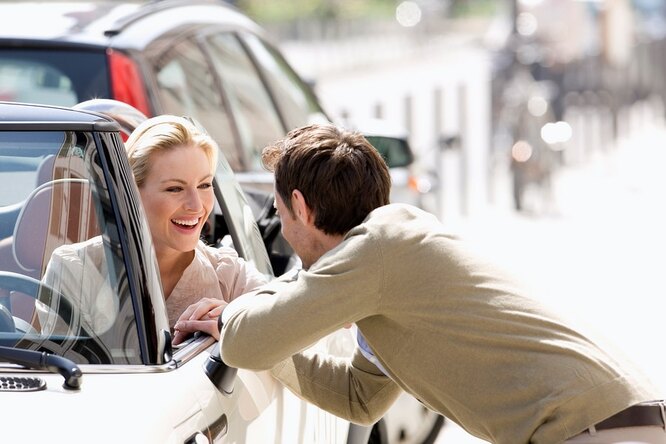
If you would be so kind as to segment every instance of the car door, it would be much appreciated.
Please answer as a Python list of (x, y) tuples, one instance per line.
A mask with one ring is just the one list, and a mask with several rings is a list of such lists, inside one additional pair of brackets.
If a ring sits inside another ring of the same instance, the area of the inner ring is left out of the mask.
[[(2, 442), (92, 442), (186, 442), (194, 433), (211, 431), (199, 395), (201, 385), (210, 383), (184, 366), (179, 368), (168, 352), (168, 326), (149, 234), (146, 230), (116, 124), (97, 116), (58, 108), (0, 103), (0, 182), (3, 190), (0, 200), (0, 245), (0, 303), (3, 323), (0, 334), (0, 403), (3, 413)], [(187, 384), (176, 384), (177, 378), (189, 371), (193, 380)], [(34, 418), (39, 418), (39, 427), (34, 427)]]

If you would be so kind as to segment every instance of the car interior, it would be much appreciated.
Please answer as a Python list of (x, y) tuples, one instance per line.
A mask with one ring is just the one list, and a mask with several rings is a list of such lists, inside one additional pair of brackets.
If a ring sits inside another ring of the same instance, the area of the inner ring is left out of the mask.
[[(101, 232), (96, 213), (95, 201), (99, 199), (95, 194), (86, 169), (82, 147), (63, 137), (64, 133), (58, 133), (52, 141), (31, 149), (28, 142), (21, 143), (24, 149), (6, 148), (0, 144), (0, 154), (8, 160), (0, 174), (4, 183), (15, 183), (14, 192), (5, 198), (15, 200), (27, 194), (25, 198), (0, 207), (2, 214), (3, 236), (0, 240), (0, 303), (5, 314), (0, 333), (12, 333), (2, 343), (14, 344), (21, 333), (30, 333), (35, 340), (33, 344), (23, 343), (26, 348), (42, 347), (45, 337), (38, 313), (40, 303), (53, 302), (65, 323), (72, 322), (71, 328), (64, 332), (61, 336), (69, 336), (81, 334), (73, 329), (76, 307), (66, 307), (68, 303), (62, 298), (55, 300), (42, 281), (54, 250), (62, 245), (78, 243), (98, 236)], [(78, 144), (85, 143), (85, 137)], [(12, 169), (9, 165), (20, 166)]]

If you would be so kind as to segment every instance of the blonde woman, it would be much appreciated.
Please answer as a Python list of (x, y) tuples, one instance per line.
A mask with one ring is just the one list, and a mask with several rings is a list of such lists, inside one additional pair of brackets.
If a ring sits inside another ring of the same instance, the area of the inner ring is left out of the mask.
[[(203, 299), (217, 300), (220, 308), (236, 297), (265, 283), (265, 277), (230, 248), (215, 248), (204, 244), (200, 239), (202, 229), (214, 206), (213, 179), (217, 162), (218, 146), (206, 133), (188, 119), (169, 115), (163, 115), (146, 120), (134, 130), (126, 143), (128, 159), (137, 185), (151, 232), (160, 274), (169, 323), (172, 330), (178, 318), (189, 306)], [(83, 325), (98, 333), (107, 330), (114, 321), (118, 310), (114, 292), (98, 290), (111, 287), (102, 283), (109, 278), (105, 267), (100, 265), (103, 260), (102, 238), (98, 236), (85, 242), (60, 246), (53, 254), (45, 273), (44, 281), (64, 294), (82, 299), (77, 303), (81, 308)], [(210, 315), (210, 322), (200, 322), (201, 330), (218, 336), (215, 312)], [(40, 314), (40, 320), (43, 328), (54, 321)], [(186, 334), (175, 331), (174, 343), (181, 342)], [(86, 283), (76, 276), (97, 276)], [(97, 265), (98, 273), (90, 272), (89, 265)]]

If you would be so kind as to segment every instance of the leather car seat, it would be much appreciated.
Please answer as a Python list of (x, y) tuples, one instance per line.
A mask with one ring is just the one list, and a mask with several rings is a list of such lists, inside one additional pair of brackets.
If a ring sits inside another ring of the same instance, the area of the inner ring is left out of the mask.
[[(13, 247), (14, 239), (13, 234), (5, 238), (0, 239), (0, 270), (14, 272), (22, 272), (22, 268), (17, 265), (13, 253)], [(53, 180), (53, 176), (56, 157), (55, 155), (47, 155), (40, 163), (36, 171), (36, 180), (35, 187), (38, 187), (46, 182)], [(27, 197), (25, 200), (9, 206), (4, 207), (3, 210), (7, 212), (16, 212), (17, 214), (14, 224), (14, 231), (18, 221), (18, 214), (27, 201)]]
[(54, 249), (63, 244), (74, 243), (89, 239), (99, 233), (95, 216), (90, 185), (88, 179), (64, 178), (46, 182), (35, 189), (28, 198), (18, 217), (14, 232), (12, 249), (14, 258), (22, 273), (40, 279)]

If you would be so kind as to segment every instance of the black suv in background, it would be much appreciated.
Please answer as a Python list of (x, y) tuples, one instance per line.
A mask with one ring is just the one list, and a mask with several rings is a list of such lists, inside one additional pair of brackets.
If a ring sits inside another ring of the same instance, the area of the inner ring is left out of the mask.
[(218, 143), (236, 172), (251, 172), (260, 170), (258, 154), (265, 145), (282, 136), (289, 130), (310, 122), (328, 119), (308, 85), (302, 81), (256, 24), (235, 9), (218, 1), (177, 1), (139, 3), (101, 2), (39, 3), (21, 2), (1, 4), (3, 26), (0, 32), (0, 100), (68, 106), (94, 98), (112, 98), (129, 104), (148, 116), (166, 113), (193, 116), (204, 126)]
[[(0, 8), (3, 24), (0, 28), (0, 100), (68, 106), (96, 98), (114, 99), (127, 103), (148, 116), (167, 113), (195, 117), (219, 144), (243, 186), (270, 192), (273, 179), (262, 170), (259, 158), (261, 149), (294, 128), (310, 123), (330, 120), (320, 105), (310, 86), (299, 77), (261, 28), (235, 8), (221, 1), (209, 0), (165, 0), (148, 2), (85, 1), (81, 2), (2, 2)], [(407, 146), (408, 155), (390, 167), (406, 167), (414, 161)], [(391, 160), (399, 160), (394, 156), (385, 156)]]

